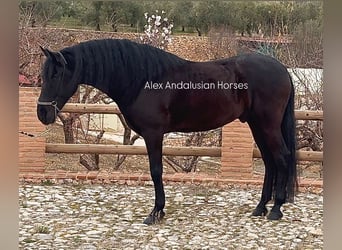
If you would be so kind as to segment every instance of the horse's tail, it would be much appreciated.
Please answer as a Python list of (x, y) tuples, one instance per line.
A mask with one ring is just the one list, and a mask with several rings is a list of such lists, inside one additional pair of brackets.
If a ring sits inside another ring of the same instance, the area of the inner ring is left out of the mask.
[(291, 85), (292, 89), (291, 90), (290, 97), (288, 101), (282, 122), (281, 126), (283, 138), (290, 153), (286, 158), (286, 161), (288, 169), (288, 179), (286, 188), (287, 194), (287, 202), (293, 202), (295, 193), (298, 189), (297, 174), (296, 151), (296, 123), (294, 111), (294, 88), (291, 76), (290, 76)]

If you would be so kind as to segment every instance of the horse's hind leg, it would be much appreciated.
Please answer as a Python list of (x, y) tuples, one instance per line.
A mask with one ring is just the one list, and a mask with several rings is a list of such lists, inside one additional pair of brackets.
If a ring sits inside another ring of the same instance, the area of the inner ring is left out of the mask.
[(257, 125), (257, 124), (253, 122), (248, 122), (251, 129), (254, 139), (257, 144), (262, 156), (263, 161), (265, 166), (265, 172), (262, 193), (261, 198), (259, 203), (253, 212), (251, 216), (262, 216), (267, 214), (267, 210), (266, 205), (272, 198), (273, 183), (275, 173), (274, 164), (273, 158), (271, 153), (266, 144), (264, 136), (261, 129)]
[(267, 218), (271, 220), (276, 220), (280, 219), (283, 215), (280, 209), (285, 202), (286, 198), (286, 189), (289, 176), (288, 168), (287, 164), (286, 159), (290, 153), (288, 150), (282, 135), (280, 127), (279, 129), (269, 130), (265, 138), (266, 144), (270, 150), (273, 158), (276, 173), (274, 177), (275, 184), (274, 185), (274, 205), (271, 210)]
[[(274, 194), (274, 204), (268, 216), (268, 219), (273, 220), (279, 220), (283, 215), (280, 209), (285, 202), (286, 198), (286, 189), (288, 178), (288, 167), (286, 161), (286, 157), (288, 156), (289, 152), (287, 148), (281, 132), (280, 123), (275, 121), (261, 124), (263, 119), (258, 119), (259, 122), (248, 121), (248, 122), (256, 142), (261, 152), (265, 167), (265, 175), (261, 199), (255, 210), (253, 211), (252, 215), (257, 216), (261, 216), (267, 212), (266, 207), (267, 202), (271, 200), (273, 192)], [(279, 126), (276, 125), (279, 123)]]

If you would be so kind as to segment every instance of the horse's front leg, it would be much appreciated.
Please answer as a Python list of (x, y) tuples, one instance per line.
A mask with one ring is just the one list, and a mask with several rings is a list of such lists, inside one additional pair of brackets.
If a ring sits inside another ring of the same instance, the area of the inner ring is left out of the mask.
[(165, 214), (163, 211), (165, 204), (165, 195), (163, 186), (162, 175), (163, 171), (162, 160), (162, 149), (163, 133), (156, 133), (155, 131), (151, 133), (147, 133), (143, 135), (144, 137), (148, 153), (150, 168), (150, 173), (154, 184), (155, 194), (155, 205), (152, 211), (149, 215), (144, 221), (144, 224), (149, 224), (147, 225), (153, 224), (159, 221), (163, 218)]

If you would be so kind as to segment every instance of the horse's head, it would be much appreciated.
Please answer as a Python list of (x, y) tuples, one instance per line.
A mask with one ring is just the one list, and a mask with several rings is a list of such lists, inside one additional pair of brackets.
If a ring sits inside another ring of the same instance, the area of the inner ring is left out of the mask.
[(70, 56), (68, 56), (66, 52), (53, 52), (47, 49), (41, 47), (42, 50), (46, 57), (46, 60), (43, 66), (42, 71), (42, 79), (43, 81), (40, 95), (37, 104), (37, 115), (39, 119), (42, 123), (46, 125), (55, 122), (58, 113), (63, 107), (70, 97), (74, 94), (77, 89), (77, 84), (71, 81), (73, 74), (73, 69)]

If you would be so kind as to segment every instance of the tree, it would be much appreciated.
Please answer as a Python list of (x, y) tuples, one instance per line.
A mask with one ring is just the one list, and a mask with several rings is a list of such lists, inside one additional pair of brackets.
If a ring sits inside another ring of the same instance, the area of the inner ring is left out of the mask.
[(295, 28), (293, 34), (292, 39), (292, 43), (287, 46), (283, 46), (283, 48), (278, 51), (278, 55), (279, 59), (285, 63), (290, 67), (315, 68), (323, 68), (323, 31), (322, 20), (320, 18), (313, 20), (308, 20), (303, 23), (298, 24)]
[(239, 33), (243, 36), (244, 36), (246, 32), (250, 37), (252, 34), (256, 29), (256, 12), (255, 10), (256, 6), (255, 2), (246, 2), (242, 1), (244, 2), (233, 2), (228, 5), (227, 8), (229, 10), (230, 14), (227, 18), (229, 23), (233, 30), (234, 30)]
[(123, 12), (122, 7), (123, 3), (121, 2), (109, 2), (105, 1), (103, 5), (102, 12), (101, 12), (105, 23), (111, 27), (112, 31), (116, 32), (118, 31), (118, 27), (123, 18)]
[(63, 9), (67, 3), (60, 1), (47, 2), (43, 1), (19, 1), (19, 23), (21, 27), (32, 27), (41, 26), (45, 27), (49, 21), (55, 20), (59, 20), (63, 14)]
[(85, 14), (82, 19), (82, 20), (85, 24), (90, 25), (94, 27), (96, 31), (100, 31), (101, 29), (101, 21), (102, 23), (101, 16), (101, 10), (103, 3), (103, 1), (93, 1), (95, 2), (91, 2), (87, 9), (86, 13)]
[(190, 17), (189, 13), (191, 13), (193, 6), (193, 2), (191, 1), (177, 1), (173, 7), (170, 12), (169, 18), (176, 24), (181, 27), (181, 31), (184, 32), (185, 32), (185, 27), (188, 27), (190, 24)]
[(142, 43), (149, 44), (155, 47), (162, 49), (166, 49), (168, 45), (171, 41), (171, 36), (173, 25), (165, 15), (167, 13), (163, 10), (160, 11), (156, 9), (154, 14), (150, 14), (146, 12), (144, 15), (146, 20), (146, 25), (143, 27), (145, 28), (144, 35), (141, 36), (140, 39)]
[(127, 1), (123, 7), (124, 22), (130, 25), (130, 27), (136, 27), (137, 31), (143, 30), (142, 29), (142, 25), (144, 22), (143, 14), (144, 12), (142, 4), (139, 2), (131, 1)]
[(195, 2), (189, 18), (190, 25), (194, 27), (200, 37), (203, 33), (207, 33), (211, 28), (218, 27), (229, 27), (233, 28), (234, 32), (240, 28), (247, 25), (242, 23), (244, 17), (248, 22), (248, 15), (241, 15), (240, 6), (249, 6), (248, 4), (222, 1), (202, 1), (200, 2)]
[(213, 21), (213, 16), (216, 10), (215, 9), (218, 3), (218, 1), (200, 1), (202, 2), (197, 2), (194, 6), (191, 16), (192, 17), (191, 22), (197, 32), (198, 36), (202, 36), (202, 34), (207, 32), (209, 29)]

